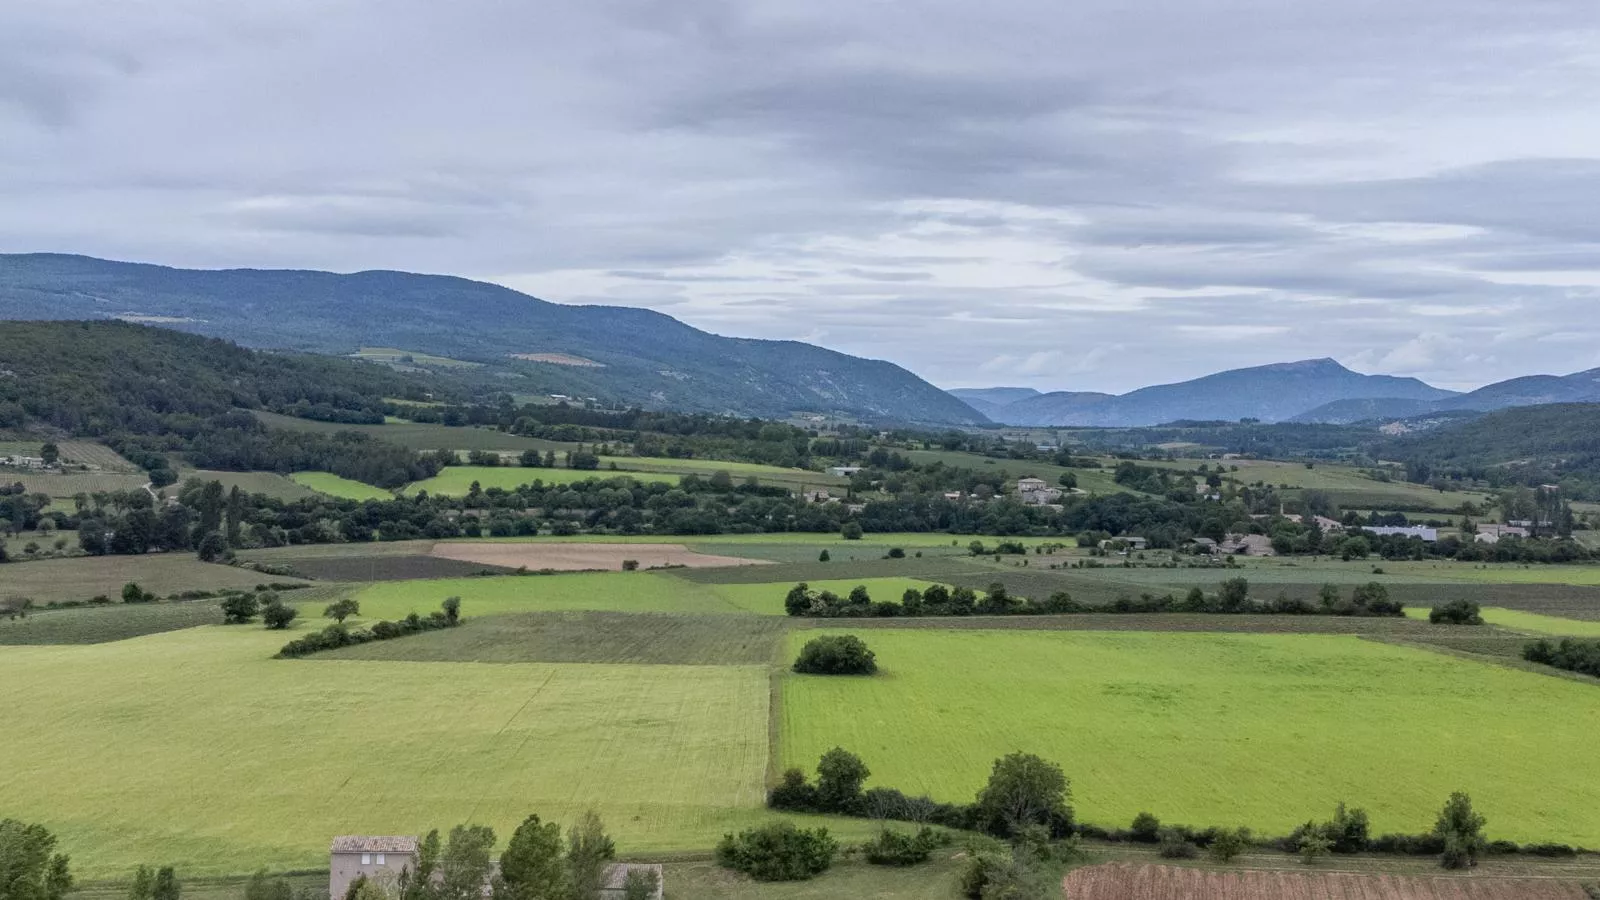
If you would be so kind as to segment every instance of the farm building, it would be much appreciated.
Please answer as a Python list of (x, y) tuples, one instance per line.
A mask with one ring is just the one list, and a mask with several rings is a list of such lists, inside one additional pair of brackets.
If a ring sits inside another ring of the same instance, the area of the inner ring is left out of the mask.
[(1492, 524), (1482, 524), (1477, 526), (1477, 530), (1474, 538), (1477, 543), (1496, 544), (1500, 539), (1508, 537), (1525, 538), (1529, 537), (1529, 532), (1527, 528), (1512, 525)]
[(1141, 536), (1124, 536), (1101, 541), (1099, 545), (1099, 549), (1106, 550), (1116, 549), (1119, 545), (1129, 550), (1138, 551), (1146, 550), (1149, 541)]
[(345, 896), (351, 884), (361, 877), (387, 884), (397, 882), (402, 872), (416, 869), (418, 854), (418, 840), (416, 836), (338, 836), (333, 839), (330, 851), (330, 871), (329, 894), (330, 898), (341, 898)]
[(1395, 536), (1419, 538), (1425, 542), (1436, 542), (1438, 538), (1438, 529), (1424, 526), (1368, 526), (1363, 529), (1377, 536)]
[(827, 474), (839, 477), (850, 477), (862, 471), (862, 467), (858, 466), (834, 466), (827, 469)]
[(1220, 552), (1227, 554), (1269, 557), (1275, 556), (1276, 552), (1272, 546), (1271, 539), (1264, 535), (1242, 534), (1229, 534), (1218, 548)]
[(1036, 477), (1024, 477), (1018, 479), (1016, 486), (1019, 493), (1022, 494), (1046, 490), (1049, 486), (1044, 480)]

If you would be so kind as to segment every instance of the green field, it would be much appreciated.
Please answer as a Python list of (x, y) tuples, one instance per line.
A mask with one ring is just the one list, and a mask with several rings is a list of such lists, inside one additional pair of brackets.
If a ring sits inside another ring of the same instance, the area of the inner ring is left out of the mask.
[(548, 486), (572, 484), (578, 482), (626, 477), (642, 483), (654, 482), (675, 484), (680, 476), (673, 475), (602, 470), (576, 470), (564, 468), (527, 468), (515, 466), (449, 466), (432, 478), (412, 483), (405, 488), (406, 493), (426, 492), (448, 496), (462, 496), (468, 493), (473, 482), (477, 482), (481, 489), (498, 488), (510, 490), (539, 481)]
[(1066, 468), (1043, 462), (996, 459), (977, 454), (957, 451), (925, 450), (921, 451), (907, 451), (904, 455), (920, 466), (938, 461), (950, 467), (971, 469), (981, 473), (1000, 473), (1010, 483), (1019, 478), (1031, 476), (1043, 479), (1052, 486), (1058, 485), (1061, 475), (1070, 472), (1076, 477), (1078, 489), (1092, 494), (1137, 493), (1116, 483), (1110, 468)]
[(466, 821), (488, 824), (505, 836), (530, 811), (567, 823), (592, 804), (628, 852), (707, 847), (725, 830), (759, 818), (767, 756), (767, 675), (765, 667), (509, 664), (436, 666), (402, 662), (270, 659), (285, 636), (256, 627), (210, 626), (89, 647), (0, 647), (0, 683), (31, 687), (10, 692), (6, 719), (29, 726), (9, 729), (0, 747), (0, 803), (8, 816), (49, 824), (83, 878), (123, 876), (137, 864), (159, 861), (194, 875), (325, 867), (328, 837), (345, 833), (406, 834)]
[(748, 611), (719, 595), (716, 591), (663, 574), (642, 572), (634, 573), (586, 573), (417, 580), (379, 583), (363, 588), (356, 596), (365, 619), (398, 619), (414, 611), (423, 614), (438, 608), (444, 597), (462, 597), (462, 614), (467, 617), (516, 612), (597, 611), (627, 612), (739, 613)]
[(465, 369), (482, 367), (482, 363), (472, 362), (407, 350), (382, 347), (361, 347), (357, 352), (351, 355), (357, 358), (390, 364), (424, 366), (452, 369)]
[(360, 501), (371, 500), (387, 500), (393, 497), (392, 493), (368, 484), (324, 472), (297, 472), (290, 476), (295, 483), (314, 491), (336, 497)]
[[(1168, 822), (1250, 826), (1263, 833), (1282, 833), (1343, 801), (1369, 809), (1375, 831), (1426, 831), (1440, 803), (1452, 790), (1468, 790), (1497, 838), (1600, 844), (1600, 757), (1593, 753), (1593, 736), (1600, 727), (1600, 694), (1593, 686), (1345, 636), (900, 630), (882, 629), (865, 634), (885, 674), (869, 679), (784, 676), (780, 751), (785, 765), (811, 766), (829, 748), (840, 745), (860, 754), (874, 773), (871, 782), (953, 801), (970, 800), (996, 757), (1020, 748), (1059, 761), (1070, 776), (1080, 817), (1107, 825), (1126, 825), (1139, 810), (1151, 810)], [(806, 634), (790, 638), (792, 651)]]
[(324, 422), (253, 410), (255, 416), (269, 427), (328, 434), (344, 431), (361, 433), (416, 450), (490, 450), (514, 452), (530, 449), (563, 453), (577, 445), (518, 436), (489, 428), (461, 427), (419, 423), (364, 425)]
[(27, 493), (43, 493), (58, 499), (68, 499), (80, 493), (110, 492), (139, 490), (150, 479), (142, 474), (116, 473), (83, 473), (75, 472), (53, 473), (30, 473), (17, 470), (0, 470), (0, 482), (7, 485), (21, 483)]
[(249, 588), (263, 582), (293, 582), (297, 580), (229, 566), (199, 562), (191, 554), (152, 554), (143, 556), (114, 556), (53, 559), (7, 564), (0, 571), (0, 594), (28, 596), (41, 606), (50, 601), (88, 600), (100, 593), (116, 599), (127, 582), (136, 582), (144, 589), (162, 596), (189, 590), (220, 590), (230, 588)]
[[(1539, 635), (1589, 637), (1600, 637), (1600, 622), (1571, 619), (1503, 608), (1487, 607), (1481, 609), (1481, 615), (1486, 623), (1515, 631)], [(1407, 616), (1424, 620), (1428, 618), (1430, 610), (1426, 608), (1406, 608)]]

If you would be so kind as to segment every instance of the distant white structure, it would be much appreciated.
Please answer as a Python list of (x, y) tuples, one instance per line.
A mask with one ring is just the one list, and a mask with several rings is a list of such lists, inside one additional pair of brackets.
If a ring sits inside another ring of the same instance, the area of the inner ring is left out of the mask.
[(1142, 551), (1148, 548), (1148, 539), (1141, 536), (1124, 536), (1106, 540), (1102, 540), (1099, 544), (1099, 548), (1103, 550), (1110, 550), (1118, 544), (1123, 544), (1129, 551)]
[(1048, 484), (1042, 479), (1035, 477), (1024, 477), (1018, 479), (1016, 486), (1018, 492), (1023, 494), (1031, 492), (1042, 491), (1048, 488)]
[(863, 467), (857, 466), (835, 466), (827, 468), (827, 474), (839, 477), (849, 477), (853, 476), (861, 471)]
[(1529, 537), (1529, 530), (1525, 527), (1497, 524), (1479, 524), (1474, 539), (1477, 543), (1496, 544), (1500, 539), (1508, 537), (1525, 538)]
[(1425, 542), (1436, 542), (1438, 538), (1438, 529), (1424, 526), (1363, 526), (1363, 530), (1379, 536), (1394, 536), (1419, 538)]

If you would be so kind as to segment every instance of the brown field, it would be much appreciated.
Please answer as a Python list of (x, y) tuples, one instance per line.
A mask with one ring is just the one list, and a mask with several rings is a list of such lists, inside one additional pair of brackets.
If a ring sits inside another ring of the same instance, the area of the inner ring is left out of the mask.
[(510, 354), (514, 359), (577, 367), (604, 368), (604, 364), (585, 358), (563, 353), (524, 353), (520, 354)]
[(1544, 878), (1505, 878), (1486, 876), (1425, 877), (1340, 873), (1228, 872), (1155, 865), (1104, 864), (1075, 870), (1063, 880), (1064, 893), (1072, 900), (1589, 900), (1589, 895), (1578, 883)]
[(451, 542), (436, 544), (431, 553), (435, 557), (509, 568), (545, 569), (565, 571), (620, 569), (624, 560), (636, 560), (641, 569), (669, 566), (677, 566), (697, 568), (760, 565), (766, 561), (698, 553), (680, 544), (632, 544)]

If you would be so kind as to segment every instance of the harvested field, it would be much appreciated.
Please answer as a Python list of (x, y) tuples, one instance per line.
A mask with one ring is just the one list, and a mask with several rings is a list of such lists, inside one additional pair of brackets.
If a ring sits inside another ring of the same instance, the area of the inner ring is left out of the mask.
[(512, 569), (575, 571), (598, 570), (620, 570), (625, 559), (637, 561), (641, 569), (674, 566), (700, 568), (763, 565), (764, 561), (735, 557), (704, 554), (693, 551), (681, 544), (624, 544), (451, 542), (436, 544), (431, 552), (434, 557)]
[(402, 640), (374, 642), (320, 654), (318, 659), (338, 659), (494, 663), (615, 663), (665, 665), (765, 665), (775, 657), (778, 641), (787, 629), (787, 620), (763, 616), (687, 615), (652, 613), (556, 612), (495, 615), (471, 618), (458, 628), (435, 631)]
[(230, 566), (200, 562), (190, 553), (163, 553), (137, 556), (72, 557), (6, 564), (0, 588), (5, 594), (29, 597), (39, 606), (55, 601), (86, 601), (99, 594), (117, 598), (126, 583), (133, 582), (161, 597), (188, 590), (218, 591), (231, 588), (247, 589), (261, 583), (288, 582), (296, 580)]
[(1063, 881), (1064, 893), (1073, 900), (1296, 900), (1589, 900), (1589, 895), (1578, 883), (1542, 878), (1502, 878), (1478, 876), (1425, 877), (1339, 873), (1231, 872), (1153, 865), (1106, 864), (1073, 870)]
[(420, 554), (374, 554), (370, 556), (339, 556), (323, 555), (304, 557), (273, 556), (270, 560), (272, 566), (286, 566), (295, 575), (320, 581), (341, 582), (360, 582), (399, 581), (421, 579), (457, 578), (488, 574), (512, 574), (514, 569)]

